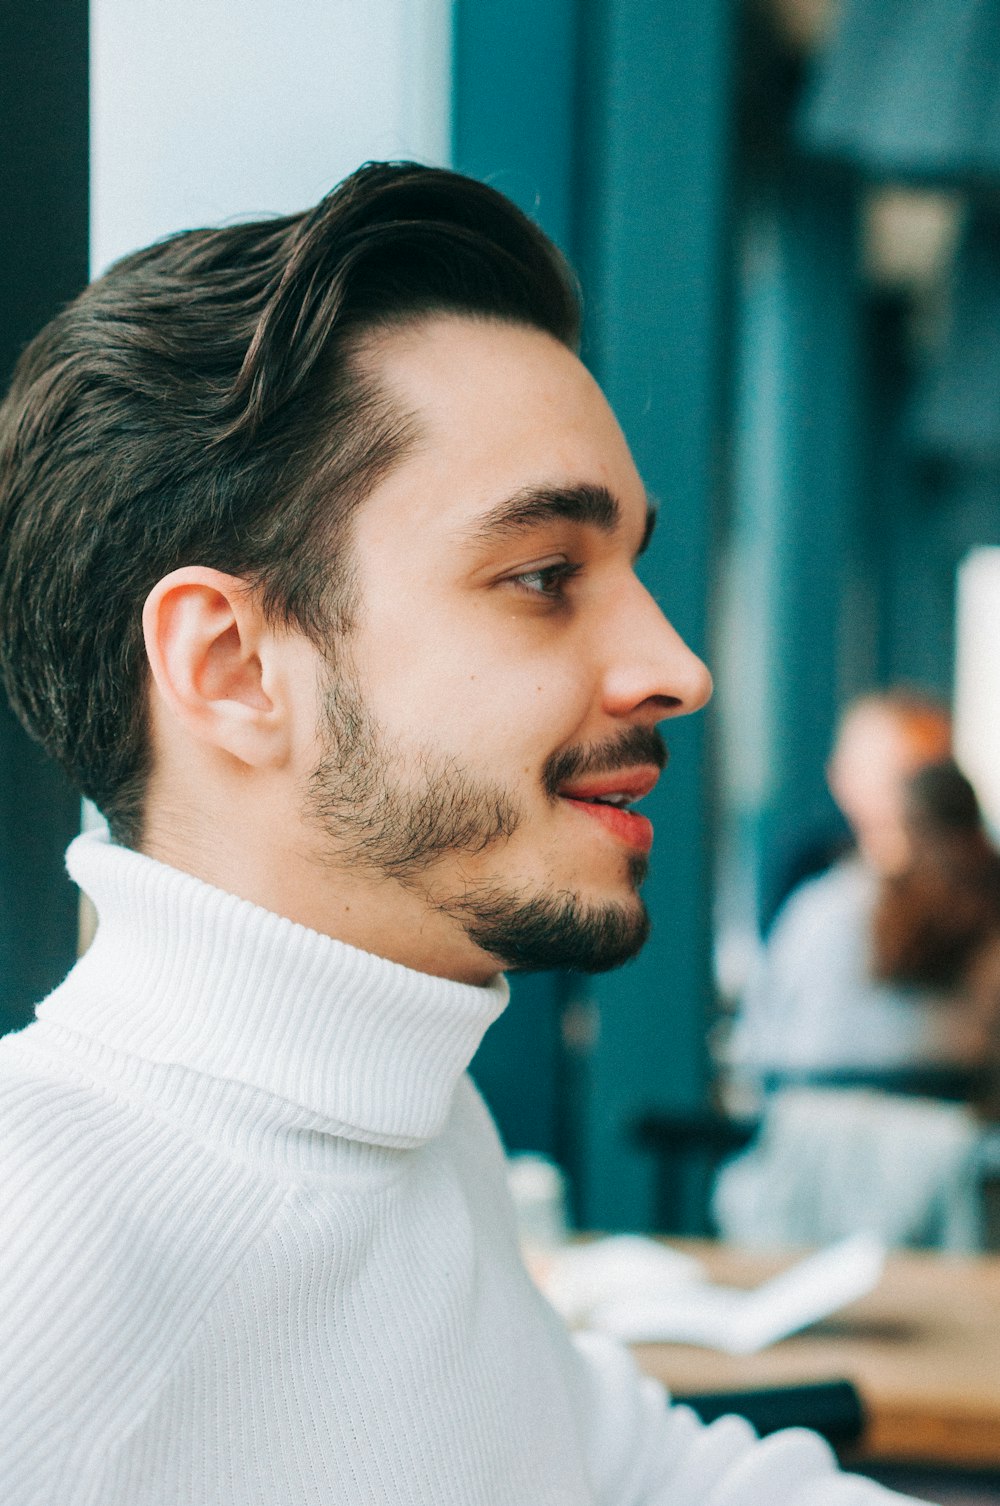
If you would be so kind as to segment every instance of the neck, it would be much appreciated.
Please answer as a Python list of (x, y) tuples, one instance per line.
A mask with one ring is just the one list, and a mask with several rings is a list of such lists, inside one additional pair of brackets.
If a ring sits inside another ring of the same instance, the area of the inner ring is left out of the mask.
[[(433, 905), (427, 895), (408, 889), (394, 880), (361, 874), (333, 863), (306, 838), (300, 827), (287, 826), (280, 832), (266, 830), (258, 816), (239, 831), (178, 814), (168, 816), (161, 812), (148, 817), (139, 850), (145, 855), (280, 916), (359, 949), (429, 975), (475, 985), (485, 984), (496, 975), (499, 963), (474, 945), (456, 922)], [(248, 831), (254, 836), (248, 843), (243, 834)]]

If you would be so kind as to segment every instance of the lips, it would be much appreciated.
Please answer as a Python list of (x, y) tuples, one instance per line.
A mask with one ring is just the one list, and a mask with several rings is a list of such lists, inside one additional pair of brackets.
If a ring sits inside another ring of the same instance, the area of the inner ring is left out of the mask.
[(648, 818), (629, 809), (629, 804), (650, 792), (657, 782), (659, 770), (650, 766), (596, 775), (565, 783), (558, 790), (558, 796), (570, 806), (597, 823), (610, 835), (632, 848), (644, 853), (649, 851), (653, 838), (653, 827)]
[(625, 803), (637, 800), (648, 794), (658, 781), (660, 771), (656, 768), (645, 766), (571, 780), (559, 785), (558, 794), (564, 798), (587, 801), (619, 799), (613, 803)]

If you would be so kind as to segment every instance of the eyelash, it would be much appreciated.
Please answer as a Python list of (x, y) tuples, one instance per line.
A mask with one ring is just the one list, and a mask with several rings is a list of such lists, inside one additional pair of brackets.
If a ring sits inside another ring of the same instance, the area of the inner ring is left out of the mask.
[[(563, 561), (524, 572), (516, 576), (510, 577), (511, 582), (522, 590), (535, 597), (558, 602), (563, 599), (566, 585), (582, 571), (582, 564), (567, 561)], [(544, 583), (542, 588), (535, 588), (524, 583), (532, 580), (538, 580)]]

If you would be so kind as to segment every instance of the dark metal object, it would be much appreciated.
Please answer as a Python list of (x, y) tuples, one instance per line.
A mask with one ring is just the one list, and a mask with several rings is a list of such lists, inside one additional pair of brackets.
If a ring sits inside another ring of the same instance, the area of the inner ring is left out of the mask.
[[(718, 1167), (725, 1158), (748, 1145), (757, 1131), (759, 1123), (757, 1119), (735, 1120), (710, 1109), (696, 1109), (688, 1111), (667, 1111), (648, 1114), (636, 1122), (633, 1128), (633, 1142), (656, 1155), (654, 1225), (657, 1232), (668, 1234), (713, 1234), (708, 1209), (711, 1185)], [(692, 1218), (692, 1209), (697, 1210), (697, 1219)]]
[(856, 1442), (864, 1432), (866, 1421), (864, 1406), (855, 1385), (845, 1379), (749, 1391), (717, 1392), (673, 1396), (672, 1401), (691, 1407), (706, 1424), (726, 1415), (735, 1414), (747, 1419), (761, 1437), (788, 1427), (805, 1427), (816, 1432), (838, 1447)]

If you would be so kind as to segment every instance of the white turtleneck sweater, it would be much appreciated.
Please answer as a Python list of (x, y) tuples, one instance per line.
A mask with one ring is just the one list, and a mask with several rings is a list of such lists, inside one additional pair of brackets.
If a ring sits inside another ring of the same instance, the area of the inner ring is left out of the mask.
[(530, 1282), (520, 1262), (498, 1137), (464, 1069), (507, 996), (503, 980), (481, 989), (426, 976), (350, 948), (91, 834), (70, 848), (69, 869), (99, 909), (97, 940), (26, 1031), (0, 1044), (0, 1497), (6, 1506), (794, 1506), (870, 1506), (899, 1497), (837, 1471), (823, 1442), (800, 1430), (759, 1442), (733, 1417), (706, 1428), (636, 1372), (625, 1352), (595, 1340), (573, 1341)]

